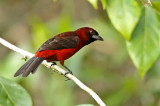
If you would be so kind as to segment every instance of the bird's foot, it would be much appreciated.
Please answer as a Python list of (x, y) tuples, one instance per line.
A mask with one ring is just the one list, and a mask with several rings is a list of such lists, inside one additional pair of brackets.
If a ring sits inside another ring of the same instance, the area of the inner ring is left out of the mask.
[(64, 68), (67, 69), (68, 72), (65, 73), (69, 74), (72, 74), (73, 75), (72, 71), (67, 67), (64, 65)]
[(57, 65), (56, 62), (52, 62), (52, 65), (51, 63), (50, 68), (55, 65)]
[(72, 71), (69, 70), (69, 71), (64, 74), (64, 76), (68, 79), (64, 80), (67, 81), (71, 79), (65, 75), (70, 74), (74, 75), (73, 74)]
[(66, 76), (68, 74), (72, 74), (73, 75), (72, 71), (67, 67), (64, 65), (63, 65), (66, 70), (67, 68), (68, 73), (67, 71), (64, 75), (67, 79), (64, 81), (67, 81), (71, 79)]

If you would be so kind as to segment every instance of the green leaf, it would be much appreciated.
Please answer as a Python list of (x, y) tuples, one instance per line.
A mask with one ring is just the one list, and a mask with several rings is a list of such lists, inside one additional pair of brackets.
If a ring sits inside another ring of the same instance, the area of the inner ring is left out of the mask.
[(19, 85), (12, 81), (8, 79), (6, 79), (2, 77), (0, 77), (0, 106), (32, 106), (32, 103), (30, 95), (26, 92), (26, 90)]
[(137, 4), (137, 0), (108, 0), (107, 5), (107, 11), (110, 19), (115, 28), (123, 35), (126, 40), (130, 40), (130, 38), (135, 27), (139, 20), (141, 13), (141, 9), (138, 3)]
[(96, 9), (98, 9), (98, 3), (97, 5), (98, 1), (99, 0), (88, 0), (89, 3), (93, 5), (92, 6)]
[(140, 21), (137, 26), (134, 32), (133, 33), (132, 37), (130, 42), (127, 42), (127, 45), (129, 54), (135, 65), (138, 69), (142, 78), (143, 78), (148, 69), (151, 68), (155, 61), (159, 58), (160, 52), (160, 44), (159, 46), (160, 40), (160, 22), (157, 17), (157, 16), (151, 7), (147, 7), (143, 9), (143, 12)]

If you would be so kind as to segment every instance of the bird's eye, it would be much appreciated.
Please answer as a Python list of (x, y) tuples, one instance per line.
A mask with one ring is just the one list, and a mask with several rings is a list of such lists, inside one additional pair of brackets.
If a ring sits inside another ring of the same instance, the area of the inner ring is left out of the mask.
[(98, 35), (98, 33), (96, 32), (97, 31), (91, 30), (89, 31), (90, 35)]
[(88, 31), (90, 32), (91, 35), (93, 32), (93, 30)]
[(92, 30), (89, 31), (91, 35), (96, 35), (96, 32)]

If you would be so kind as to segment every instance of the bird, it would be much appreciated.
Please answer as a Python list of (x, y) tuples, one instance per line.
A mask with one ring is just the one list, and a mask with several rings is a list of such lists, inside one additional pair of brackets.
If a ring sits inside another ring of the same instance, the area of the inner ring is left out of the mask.
[(16, 77), (22, 74), (22, 77), (26, 77), (31, 73), (35, 73), (39, 65), (45, 60), (48, 62), (52, 62), (53, 64), (51, 65), (55, 65), (57, 63), (55, 62), (60, 62), (60, 63), (64, 68), (68, 70), (65, 74), (65, 75), (69, 73), (72, 74), (73, 74), (71, 70), (66, 66), (64, 65), (64, 61), (72, 56), (82, 48), (87, 45), (97, 40), (103, 41), (103, 39), (98, 33), (95, 29), (88, 27), (83, 27), (74, 31), (70, 31), (61, 33), (51, 38), (41, 45), (40, 47), (33, 57), (26, 62), (15, 74), (14, 77)]

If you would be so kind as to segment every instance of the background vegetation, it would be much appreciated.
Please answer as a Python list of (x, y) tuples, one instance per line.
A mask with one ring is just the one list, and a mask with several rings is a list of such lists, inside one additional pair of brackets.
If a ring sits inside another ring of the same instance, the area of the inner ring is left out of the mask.
[[(51, 0), (0, 0), (0, 36), (8, 41), (25, 50), (35, 53), (36, 51), (43, 42), (57, 34), (63, 32), (77, 29), (86, 26), (95, 28), (104, 39), (104, 42), (96, 42), (84, 48), (71, 58), (66, 61), (66, 64), (80, 80), (90, 87), (110, 106), (156, 106), (160, 105), (160, 83), (159, 85), (160, 77), (160, 62), (159, 58), (160, 50), (160, 0), (152, 0), (152, 7), (144, 0), (96, 0), (57, 0), (56, 2)], [(13, 76), (20, 66), (26, 62), (21, 60), (22, 56), (1, 45), (0, 46), (0, 105), (4, 106), (17, 104), (29, 106), (33, 104), (35, 106), (69, 106), (81, 104), (92, 104), (97, 105), (90, 95), (83, 91), (71, 81), (64, 81), (65, 77), (55, 73), (43, 66), (40, 66), (35, 74), (24, 79), (20, 77), (14, 78)], [(19, 83), (22, 87), (16, 84), (15, 82)], [(20, 97), (15, 99), (17, 95)], [(31, 104), (31, 97), (33, 102)], [(25, 101), (19, 101), (21, 100), (27, 100)]]

